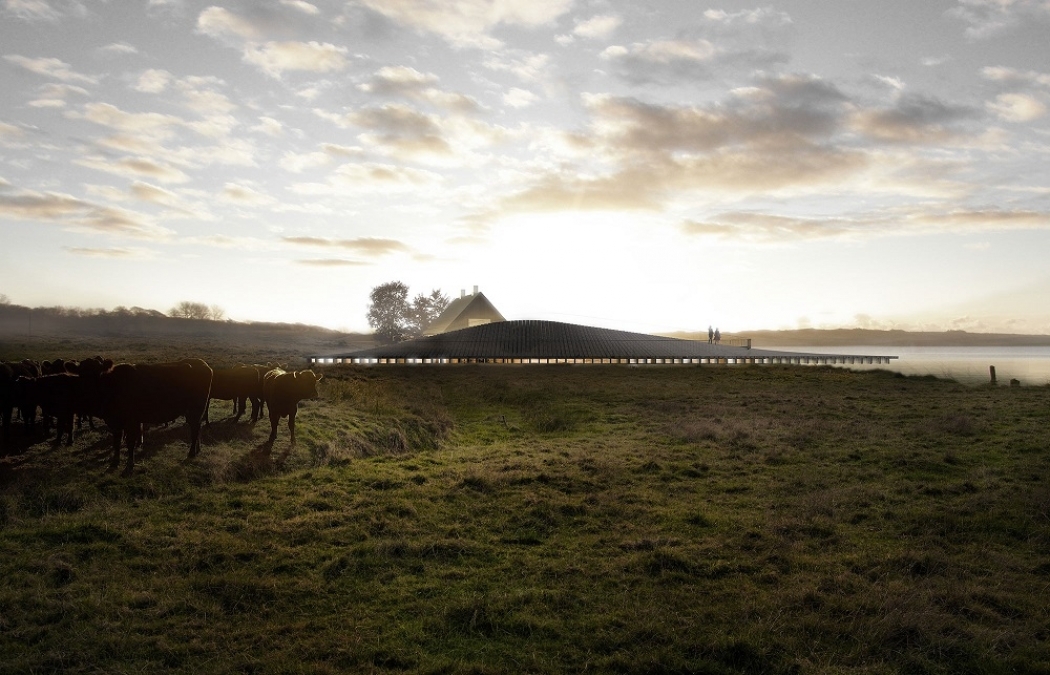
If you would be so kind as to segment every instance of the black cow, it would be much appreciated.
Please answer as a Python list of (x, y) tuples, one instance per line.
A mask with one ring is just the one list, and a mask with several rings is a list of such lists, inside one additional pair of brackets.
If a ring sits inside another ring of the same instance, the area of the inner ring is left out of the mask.
[(81, 360), (70, 370), (79, 376), (75, 405), (78, 427), (82, 425), (84, 418), (88, 420), (90, 428), (94, 429), (94, 418), (102, 418), (100, 389), (101, 375), (113, 367), (114, 361), (97, 356)]
[(35, 416), (35, 405), (31, 410), (25, 409), (29, 406), (24, 400), (20, 400), (20, 389), (17, 378), (24, 377), (30, 377), (34, 378), (40, 375), (39, 366), (34, 362), (25, 360), (21, 362), (0, 362), (0, 419), (3, 425), (3, 439), (6, 444), (11, 438), (11, 421), (13, 409), (19, 406), (24, 421), (31, 426)]
[(50, 422), (53, 417), (56, 421), (57, 433), (56, 442), (61, 443), (64, 435), (68, 435), (67, 445), (73, 445), (73, 426), (79, 377), (69, 372), (60, 372), (40, 376), (35, 378), (22, 376), (18, 379), (24, 404), (35, 412), (35, 407), (40, 406), (44, 438), (48, 437), (50, 430)]
[(138, 364), (118, 364), (99, 376), (101, 415), (113, 433), (113, 454), (110, 466), (114, 468), (119, 464), (121, 441), (126, 440), (128, 455), (124, 476), (133, 473), (135, 448), (141, 443), (143, 425), (168, 423), (182, 416), (190, 429), (189, 458), (195, 457), (200, 451), (200, 432), (202, 420), (208, 405), (213, 373), (207, 363), (199, 359), (184, 359), (178, 362), (146, 365)]
[(295, 421), (299, 400), (318, 397), (316, 385), (324, 376), (317, 376), (310, 370), (287, 372), (279, 368), (275, 368), (266, 373), (263, 379), (263, 399), (269, 411), (271, 430), (268, 442), (272, 443), (276, 439), (278, 425), (281, 418), (287, 416), (291, 439), (291, 444), (295, 445)]
[[(247, 401), (252, 397), (252, 421), (256, 420), (258, 415), (256, 401), (261, 389), (262, 374), (253, 366), (239, 365), (228, 368), (214, 368), (210, 397), (212, 399), (233, 401), (235, 420), (239, 420), (246, 410)], [(206, 410), (204, 421), (209, 422), (209, 414)]]

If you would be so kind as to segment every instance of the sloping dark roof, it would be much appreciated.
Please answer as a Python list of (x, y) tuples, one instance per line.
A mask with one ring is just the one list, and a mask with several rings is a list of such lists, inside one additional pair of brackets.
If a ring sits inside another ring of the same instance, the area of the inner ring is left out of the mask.
[(790, 353), (767, 350), (754, 350), (743, 347), (713, 344), (703, 341), (687, 340), (542, 320), (518, 320), (492, 323), (350, 353), (325, 355), (314, 358), (419, 359), (544, 359), (548, 358), (619, 359), (654, 359), (788, 357)]
[(429, 325), (424, 329), (423, 334), (429, 336), (468, 326), (469, 319), (474, 318), (486, 319), (493, 322), (505, 320), (503, 316), (487, 298), (480, 291), (472, 295), (464, 296), (452, 301), (440, 315)]

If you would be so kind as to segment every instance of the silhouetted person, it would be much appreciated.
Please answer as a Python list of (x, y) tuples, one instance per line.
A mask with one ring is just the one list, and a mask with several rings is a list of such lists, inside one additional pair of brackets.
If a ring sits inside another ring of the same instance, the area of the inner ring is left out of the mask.
[(717, 344), (721, 343), (720, 342), (721, 336), (720, 331), (719, 329), (715, 329), (714, 336), (714, 342)]
[(713, 342), (714, 336), (713, 328), (710, 325), (708, 331), (708, 341), (710, 345)]

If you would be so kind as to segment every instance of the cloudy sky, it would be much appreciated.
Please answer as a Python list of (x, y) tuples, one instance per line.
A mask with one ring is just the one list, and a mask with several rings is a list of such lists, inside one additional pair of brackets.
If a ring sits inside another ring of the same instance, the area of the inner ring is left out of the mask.
[(773, 0), (759, 4), (729, 0), (206, 0), (0, 0), (0, 292), (19, 305), (169, 309), (183, 300), (219, 306), (234, 320), (285, 321), (365, 331), (368, 293), (377, 284), (400, 279), (415, 293), (439, 288), (454, 296), (477, 285), (508, 319), (549, 319), (646, 332), (719, 328), (725, 333), (796, 327), (864, 327), (1050, 333), (1050, 0)]

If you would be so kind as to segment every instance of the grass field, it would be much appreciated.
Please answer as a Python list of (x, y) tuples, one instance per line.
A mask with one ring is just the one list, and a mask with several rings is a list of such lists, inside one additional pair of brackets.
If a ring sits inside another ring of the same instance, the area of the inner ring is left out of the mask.
[[(223, 420), (229, 402), (216, 404), (200, 456), (188, 463), (184, 425), (150, 431), (134, 476), (108, 472), (109, 437), (103, 429), (84, 429), (72, 448), (23, 437), (0, 464), (0, 673), (329, 673), (362, 672), (477, 673), (1050, 673), (1050, 387), (971, 387), (943, 380), (810, 367), (459, 366), (326, 369), (320, 398), (302, 404), (294, 449), (284, 425), (271, 452), (264, 451), (269, 425)], [(181, 355), (223, 361), (234, 357), (228, 350), (107, 344), (121, 358)], [(0, 358), (42, 357), (56, 346), (0, 344)], [(242, 360), (282, 360), (297, 368), (294, 354), (275, 349)], [(84, 357), (104, 350), (72, 342), (63, 353)]]

